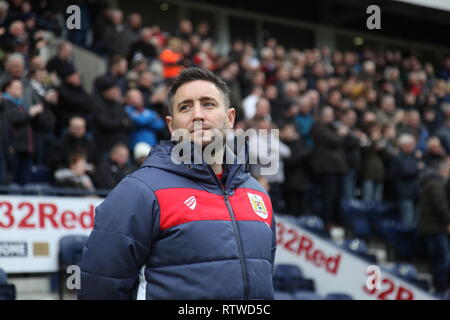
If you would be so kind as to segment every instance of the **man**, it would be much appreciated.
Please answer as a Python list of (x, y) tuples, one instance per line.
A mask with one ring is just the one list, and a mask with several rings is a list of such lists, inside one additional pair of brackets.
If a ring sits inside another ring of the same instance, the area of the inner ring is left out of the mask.
[(94, 176), (93, 174), (95, 186), (99, 189), (105, 189), (110, 190), (114, 188), (127, 174), (131, 173), (133, 168), (129, 165), (129, 151), (127, 146), (123, 144), (119, 143), (112, 148), (108, 158), (101, 161), (95, 169)]
[(63, 128), (67, 128), (70, 119), (76, 116), (84, 118), (87, 121), (90, 117), (92, 112), (94, 111), (92, 105), (92, 98), (84, 89), (82, 85), (80, 73), (73, 68), (69, 67), (61, 73), (62, 80), (62, 84), (58, 89), (58, 93), (59, 101), (58, 106), (56, 109), (57, 123), (59, 127), (57, 130), (58, 133), (63, 133)]
[[(168, 95), (170, 116), (165, 117), (168, 127), (173, 136), (180, 130), (186, 129), (194, 143), (186, 139), (178, 143), (165, 141), (154, 147), (141, 168), (123, 179), (96, 211), (94, 229), (85, 247), (81, 263), (82, 274), (79, 299), (273, 299), (272, 273), (276, 246), (275, 237), (275, 222), (272, 215), (271, 202), (262, 186), (250, 176), (245, 164), (215, 162), (208, 166), (203, 160), (200, 164), (192, 164), (186, 161), (176, 165), (172, 159), (172, 151), (181, 144), (197, 150), (201, 148), (205, 150), (211, 144), (214, 128), (221, 132), (234, 126), (235, 110), (229, 107), (228, 90), (224, 81), (208, 71), (195, 68), (187, 68), (177, 78)], [(229, 156), (231, 150), (222, 148)]]
[(134, 125), (134, 127), (130, 135), (130, 149), (134, 149), (135, 145), (140, 142), (145, 142), (152, 146), (156, 145), (158, 141), (157, 136), (158, 131), (162, 130), (165, 126), (163, 119), (161, 119), (156, 111), (150, 110), (145, 108), (143, 97), (142, 93), (137, 89), (131, 89), (127, 91), (125, 109), (130, 119)]
[(443, 294), (449, 287), (448, 271), (450, 264), (450, 256), (448, 237), (450, 230), (450, 211), (445, 187), (450, 174), (450, 158), (443, 156), (442, 158), (436, 159), (431, 163), (430, 168), (425, 169), (420, 178), (419, 215), (418, 223), (419, 231), (423, 234), (430, 260), (430, 268), (433, 278), (434, 289), (436, 293)]
[(95, 143), (86, 133), (86, 122), (84, 118), (80, 117), (74, 117), (69, 120), (69, 125), (66, 132), (52, 147), (52, 151), (48, 157), (49, 166), (54, 170), (66, 167), (68, 163), (68, 155), (76, 153), (86, 155), (87, 164), (90, 166), (94, 165), (98, 160), (98, 155)]
[(94, 112), (92, 121), (95, 140), (97, 144), (99, 153), (102, 157), (106, 155), (116, 143), (122, 143), (128, 146), (128, 137), (132, 124), (122, 104), (122, 96), (119, 88), (111, 79), (103, 78), (97, 83), (98, 87), (98, 94), (96, 94), (93, 100), (93, 106)]
[(47, 69), (49, 73), (55, 73), (63, 82), (64, 72), (68, 69), (76, 69), (72, 61), (73, 51), (73, 47), (71, 43), (67, 41), (61, 43), (58, 47), (58, 53), (48, 61), (47, 65)]
[(336, 127), (334, 110), (329, 106), (325, 106), (320, 112), (320, 116), (318, 121), (314, 123), (311, 131), (314, 147), (310, 158), (312, 171), (318, 184), (323, 204), (321, 212), (322, 218), (330, 229), (333, 224), (340, 223), (339, 218), (339, 201), (342, 196), (341, 180), (348, 172), (348, 166), (345, 154), (345, 138), (348, 133), (348, 127), (342, 123)]

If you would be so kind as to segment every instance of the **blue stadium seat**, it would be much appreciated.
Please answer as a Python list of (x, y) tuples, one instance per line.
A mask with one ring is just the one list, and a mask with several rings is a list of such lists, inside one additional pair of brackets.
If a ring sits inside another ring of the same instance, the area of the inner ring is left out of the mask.
[(293, 297), (290, 293), (281, 291), (274, 291), (274, 300), (293, 300)]
[(351, 295), (344, 293), (340, 293), (336, 292), (334, 293), (328, 293), (325, 297), (326, 300), (353, 300), (353, 298)]
[(328, 238), (330, 238), (330, 235), (324, 224), (323, 220), (319, 217), (315, 215), (311, 215), (307, 214), (299, 217), (296, 224), (315, 234)]
[(369, 253), (369, 248), (364, 240), (360, 239), (349, 239), (351, 240), (346, 240), (344, 243), (344, 248), (362, 258), (368, 262), (371, 263), (377, 263), (377, 257), (374, 255)]
[(8, 185), (9, 192), (7, 193), (14, 195), (18, 195), (22, 194), (22, 188), (19, 184), (15, 183), (12, 183)]
[(373, 210), (373, 202), (366, 202), (355, 199), (348, 199), (341, 201), (341, 217), (343, 222), (350, 230), (354, 237), (363, 238), (368, 238), (371, 234), (371, 229), (369, 219), (369, 210)]
[(274, 273), (273, 278), (274, 286), (275, 290), (291, 292), (292, 290), (292, 283), (294, 279), (302, 279), (303, 275), (301, 270), (298, 266), (294, 265), (286, 264), (277, 264), (274, 268)]
[(0, 268), (0, 300), (15, 300), (16, 298), (16, 290), (15, 285), (11, 284), (8, 284), (8, 280), (6, 272), (4, 270)]
[(297, 291), (293, 293), (294, 300), (323, 300), (323, 298), (319, 295), (316, 293), (308, 291)]
[(62, 237), (59, 241), (59, 252), (58, 256), (59, 276), (59, 293), (60, 299), (63, 299), (63, 289), (64, 279), (67, 274), (66, 271), (67, 267), (71, 265), (78, 265), (81, 260), (81, 256), (85, 245), (88, 239), (88, 236), (71, 235)]
[(15, 300), (16, 298), (16, 290), (15, 285), (11, 284), (0, 284), (0, 300)]
[(32, 183), (50, 183), (51, 181), (51, 172), (49, 168), (47, 166), (43, 165), (39, 165), (37, 166), (32, 166), (30, 172), (29, 182)]
[(412, 281), (416, 280), (418, 275), (416, 267), (414, 265), (407, 263), (398, 263), (393, 266), (393, 267), (392, 271), (397, 275), (403, 279), (408, 281)]
[(40, 195), (49, 193), (47, 191), (52, 188), (50, 184), (48, 183), (28, 183), (24, 185), (22, 189), (22, 193), (26, 195)]

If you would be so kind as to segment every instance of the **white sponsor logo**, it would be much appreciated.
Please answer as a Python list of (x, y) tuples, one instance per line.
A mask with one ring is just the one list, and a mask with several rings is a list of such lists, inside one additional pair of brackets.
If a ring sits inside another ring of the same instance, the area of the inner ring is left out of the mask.
[(196, 200), (195, 196), (193, 196), (189, 197), (189, 198), (185, 200), (184, 204), (189, 208), (192, 210), (194, 210), (196, 206)]

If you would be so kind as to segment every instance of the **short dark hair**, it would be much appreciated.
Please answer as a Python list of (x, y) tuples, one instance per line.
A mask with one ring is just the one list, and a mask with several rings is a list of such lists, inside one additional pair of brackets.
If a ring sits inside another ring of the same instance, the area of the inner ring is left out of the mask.
[(225, 105), (225, 109), (228, 109), (230, 106), (229, 89), (225, 81), (212, 72), (208, 70), (195, 67), (191, 67), (183, 70), (177, 77), (171, 87), (168, 93), (167, 100), (168, 98), (168, 105), (170, 114), (173, 114), (173, 99), (179, 87), (186, 83), (197, 80), (203, 80), (208, 81), (214, 84), (218, 89), (222, 93)]

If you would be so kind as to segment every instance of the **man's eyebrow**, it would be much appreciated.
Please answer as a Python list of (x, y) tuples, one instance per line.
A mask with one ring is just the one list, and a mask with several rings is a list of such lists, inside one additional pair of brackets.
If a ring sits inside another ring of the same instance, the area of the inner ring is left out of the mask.
[[(213, 100), (217, 102), (217, 100), (213, 97), (207, 96), (203, 96), (205, 97), (200, 97), (199, 100), (202, 101)], [(179, 106), (185, 103), (191, 103), (194, 101), (191, 99), (187, 99), (183, 100), (176, 105)]]

